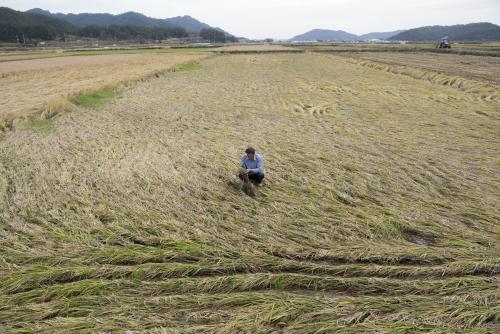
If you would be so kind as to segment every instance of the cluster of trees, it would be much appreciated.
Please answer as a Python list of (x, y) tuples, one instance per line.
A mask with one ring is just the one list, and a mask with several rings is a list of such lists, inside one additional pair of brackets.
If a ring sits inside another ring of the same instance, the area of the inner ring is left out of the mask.
[(144, 27), (124, 25), (113, 25), (107, 26), (90, 25), (77, 29), (74, 34), (81, 37), (97, 38), (103, 40), (128, 40), (132, 39), (149, 40), (161, 40), (174, 37), (177, 38), (187, 37), (188, 33), (185, 28), (177, 27)]
[(217, 29), (209, 28), (205, 28), (201, 30), (199, 34), (201, 38), (212, 43), (217, 42), (223, 43), (228, 42), (238, 42), (237, 38), (233, 36), (228, 36), (222, 31)]
[(55, 39), (59, 36), (63, 35), (63, 31), (60, 31), (50, 26), (44, 26), (16, 25), (16, 26), (8, 24), (0, 23), (0, 41), (9, 42), (17, 42), (25, 40), (51, 40)]
[(16, 25), (0, 23), (0, 41), (11, 42), (28, 42), (40, 40), (49, 40), (64, 39), (66, 35), (71, 35), (79, 37), (96, 38), (103, 40), (160, 40), (174, 37), (178, 38), (187, 37), (189, 33), (183, 28), (178, 27), (170, 28), (151, 28), (132, 26), (121, 26), (117, 25), (107, 26), (102, 26), (92, 25), (81, 28), (69, 29), (58, 29), (51, 26), (38, 25), (34, 26), (26, 25)]

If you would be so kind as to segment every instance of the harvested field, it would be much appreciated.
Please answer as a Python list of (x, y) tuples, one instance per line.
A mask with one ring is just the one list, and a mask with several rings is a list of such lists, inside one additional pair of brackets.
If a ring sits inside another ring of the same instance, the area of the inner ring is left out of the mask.
[[(432, 71), (425, 70), (409, 66), (393, 65), (389, 65), (378, 62), (362, 59), (346, 58), (349, 63), (371, 68), (377, 70), (410, 77), (414, 79), (425, 80), (435, 84), (452, 87), (463, 91), (469, 94), (469, 98), (489, 100), (500, 100), (500, 90), (498, 85), (485, 83), (473, 80), (466, 79), (455, 75), (450, 75)], [(339, 57), (336, 54), (334, 57)]]
[[(140, 54), (121, 54), (119, 55), (85, 56), (77, 56), (59, 57), (36, 59), (28, 59), (28, 61), (18, 61), (0, 62), (0, 76), (2, 78), (19, 74), (19, 72), (37, 70), (51, 69), (58, 67), (84, 67), (98, 65), (106, 66), (121, 63), (127, 64), (129, 62), (141, 60), (144, 61), (145, 59), (144, 55)], [(158, 59), (147, 59), (150, 60), (155, 61)]]
[(494, 56), (500, 56), (500, 43), (453, 44), (452, 49), (447, 49), (445, 50), (436, 48), (436, 45), (432, 43), (410, 43), (406, 44), (394, 43), (341, 43), (318, 43), (290, 44), (295, 48), (312, 51), (323, 52), (330, 52), (334, 53), (339, 52), (389, 52), (410, 53), (421, 52), (442, 54), (446, 55), (450, 54), (467, 55)]
[(133, 81), (150, 76), (156, 73), (170, 69), (179, 64), (194, 61), (207, 56), (202, 54), (166, 54), (162, 55), (144, 54), (125, 54), (123, 55), (84, 56), (63, 57), (0, 62), (0, 96), (2, 100), (2, 109), (0, 113), (0, 122), (38, 112), (45, 106), (55, 103), (59, 103), (61, 99), (66, 100), (68, 96), (72, 96), (84, 92), (97, 90), (107, 86), (113, 86), (126, 81)]
[[(200, 66), (184, 71), (167, 73), (124, 89), (122, 95), (99, 109), (80, 109), (46, 120), (50, 126), (20, 128), (6, 134), (0, 143), (0, 324), (7, 333), (48, 332), (217, 333), (406, 333), (423, 332), (456, 333), (494, 333), (499, 331), (499, 162), (500, 121), (498, 100), (479, 99), (459, 89), (353, 63), (350, 59), (311, 53), (290, 54), (220, 55), (201, 60)], [(266, 180), (253, 199), (244, 194), (236, 175), (239, 156), (250, 143), (264, 156)]]
[(234, 45), (226, 46), (214, 49), (214, 51), (221, 52), (261, 52), (278, 51), (276, 52), (285, 51), (297, 51), (296, 48), (289, 47), (281, 45), (271, 44), (251, 44), (249, 45)]
[(0, 63), (5, 62), (7, 62), (19, 60), (29, 60), (34, 59), (47, 58), (59, 56), (62, 56), (62, 52), (4, 52), (0, 52)]
[(213, 50), (216, 48), (208, 48), (186, 47), (179, 48), (167, 47), (152, 47), (133, 48), (133, 46), (125, 46), (122, 48), (101, 48), (79, 49), (60, 49), (41, 51), (37, 51), (29, 50), (21, 52), (12, 51), (8, 52), (0, 52), (0, 62), (22, 60), (27, 60), (62, 57), (75, 56), (95, 56), (110, 55), (133, 54), (138, 54), (145, 55), (150, 54), (193, 53), (205, 53)]
[(449, 54), (423, 53), (370, 52), (351, 52), (349, 53), (335, 53), (335, 54), (354, 58), (374, 61), (390, 65), (408, 66), (416, 68), (438, 72), (496, 85), (500, 85), (500, 57), (477, 56), (473, 56)]

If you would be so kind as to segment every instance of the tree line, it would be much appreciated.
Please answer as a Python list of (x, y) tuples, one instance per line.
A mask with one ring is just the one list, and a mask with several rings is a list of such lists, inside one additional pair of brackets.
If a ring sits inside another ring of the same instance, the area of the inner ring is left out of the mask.
[(90, 25), (77, 29), (75, 35), (80, 37), (95, 38), (103, 40), (125, 40), (136, 39), (157, 40), (161, 40), (169, 38), (179, 38), (188, 37), (188, 33), (185, 28), (179, 27), (144, 27), (124, 25), (113, 25), (107, 26)]
[(10, 24), (0, 23), (0, 41), (9, 42), (20, 42), (24, 41), (29, 42), (33, 41), (65, 39), (66, 36), (71, 35), (84, 38), (94, 38), (102, 40), (160, 40), (170, 38), (179, 38), (188, 37), (188, 33), (185, 28), (179, 27), (156, 27), (152, 28), (123, 25), (117, 25), (103, 26), (91, 25), (80, 28), (66, 29), (62, 29), (49, 25)]
[(205, 28), (201, 30), (199, 34), (202, 39), (211, 42), (215, 43), (216, 42), (222, 43), (229, 42), (238, 42), (237, 38), (233, 36), (228, 36), (222, 31), (217, 29), (209, 28)]

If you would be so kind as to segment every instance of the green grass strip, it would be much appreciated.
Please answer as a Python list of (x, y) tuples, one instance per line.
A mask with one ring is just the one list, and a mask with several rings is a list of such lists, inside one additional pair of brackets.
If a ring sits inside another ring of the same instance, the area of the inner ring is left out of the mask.
[(103, 105), (111, 99), (119, 95), (119, 91), (116, 88), (109, 87), (87, 94), (80, 95), (72, 99), (71, 102), (76, 105), (81, 107), (88, 108), (97, 108)]
[(54, 123), (52, 119), (48, 119), (42, 118), (40, 117), (32, 116), (28, 118), (28, 124), (31, 129), (35, 132), (45, 134), (52, 132), (55, 128)]
[(178, 71), (193, 71), (198, 70), (201, 68), (201, 64), (200, 64), (196, 62), (192, 62), (188, 63), (180, 64), (178, 67)]

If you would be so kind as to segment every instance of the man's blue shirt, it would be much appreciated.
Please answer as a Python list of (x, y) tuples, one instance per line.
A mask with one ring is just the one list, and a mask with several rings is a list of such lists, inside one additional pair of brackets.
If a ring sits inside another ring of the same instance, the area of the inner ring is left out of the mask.
[(262, 173), (263, 175), (263, 161), (262, 157), (258, 154), (255, 154), (253, 160), (248, 159), (247, 155), (246, 154), (241, 157), (241, 167), (245, 169), (250, 169), (252, 173)]

